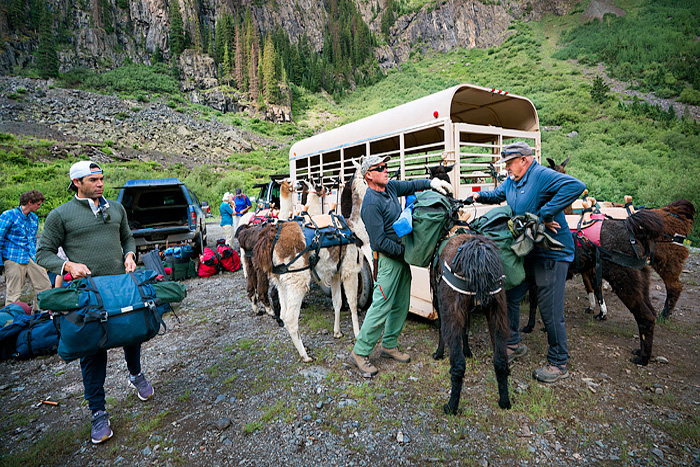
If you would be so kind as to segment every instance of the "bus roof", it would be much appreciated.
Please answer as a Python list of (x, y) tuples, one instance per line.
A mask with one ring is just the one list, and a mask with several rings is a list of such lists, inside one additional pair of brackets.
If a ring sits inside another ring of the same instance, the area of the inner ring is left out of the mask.
[(539, 123), (536, 109), (529, 99), (500, 90), (467, 84), (461, 84), (365, 118), (311, 137), (296, 143), (290, 149), (290, 159), (354, 144), (381, 136), (395, 134), (407, 129), (429, 124), (437, 120), (449, 118), (453, 123), (464, 123), (526, 131), (539, 131)]

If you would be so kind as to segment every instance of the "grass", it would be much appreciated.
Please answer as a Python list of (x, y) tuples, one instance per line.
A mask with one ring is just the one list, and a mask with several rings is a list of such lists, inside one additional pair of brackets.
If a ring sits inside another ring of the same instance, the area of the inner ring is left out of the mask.
[(30, 449), (17, 453), (9, 454), (0, 456), (0, 465), (11, 467), (37, 467), (51, 464), (57, 460), (65, 457), (74, 451), (80, 444), (80, 440), (87, 439), (90, 434), (90, 424), (83, 424), (80, 428), (71, 429), (54, 432), (49, 432), (44, 436), (37, 439)]

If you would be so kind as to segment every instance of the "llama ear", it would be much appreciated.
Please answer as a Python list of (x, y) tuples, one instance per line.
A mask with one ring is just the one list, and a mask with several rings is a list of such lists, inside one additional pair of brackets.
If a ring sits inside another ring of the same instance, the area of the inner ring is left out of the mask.
[(364, 156), (362, 156), (358, 159), (352, 159), (351, 161), (356, 170), (359, 170), (364, 160)]
[(562, 162), (561, 166), (564, 167), (566, 166), (569, 161), (571, 156), (570, 155)]
[(546, 159), (550, 166), (550, 168), (555, 169), (556, 165), (555, 161), (552, 159), (548, 157)]
[(455, 165), (456, 164), (453, 164), (449, 166), (445, 166), (444, 168), (446, 173), (448, 173), (452, 171)]

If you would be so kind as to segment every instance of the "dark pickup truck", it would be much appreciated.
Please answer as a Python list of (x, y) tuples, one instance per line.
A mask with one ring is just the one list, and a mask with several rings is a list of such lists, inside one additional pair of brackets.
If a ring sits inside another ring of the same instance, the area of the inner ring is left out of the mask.
[(180, 244), (191, 244), (197, 254), (202, 252), (207, 243), (207, 237), (205, 217), (201, 204), (196, 195), (177, 178), (132, 180), (125, 183), (120, 189), (117, 200), (124, 206), (138, 252), (145, 252), (157, 246)]

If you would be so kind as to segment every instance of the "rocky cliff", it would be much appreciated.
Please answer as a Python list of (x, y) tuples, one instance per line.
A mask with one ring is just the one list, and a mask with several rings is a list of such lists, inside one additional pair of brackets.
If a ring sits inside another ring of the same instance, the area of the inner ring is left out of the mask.
[[(170, 58), (169, 40), (171, 2), (179, 8), (186, 33), (194, 44), (213, 37), (217, 19), (224, 14), (231, 14), (241, 18), (247, 9), (262, 36), (279, 25), (288, 35), (291, 42), (296, 44), (302, 35), (306, 36), (315, 51), (322, 51), (327, 14), (324, 0), (265, 0), (257, 2), (228, 0), (47, 0), (56, 23), (60, 24), (63, 36), (58, 52), (61, 73), (76, 68), (99, 70), (114, 68), (128, 61), (149, 64), (155, 54), (161, 54), (166, 60)], [(374, 50), (380, 67), (385, 70), (396, 66), (408, 59), (411, 49), (447, 51), (456, 47), (484, 48), (499, 44), (507, 35), (512, 20), (535, 20), (548, 13), (565, 14), (577, 0), (503, 0), (495, 1), (455, 0), (438, 0), (426, 4), (419, 10), (397, 18), (387, 39), (380, 31), (381, 12), (386, 5), (386, 0), (367, 1), (355, 0), (363, 18), (379, 39), (380, 45)], [(249, 106), (236, 96), (218, 89), (216, 62), (205, 53), (188, 50), (179, 57), (183, 91), (188, 92), (192, 101), (210, 105), (224, 112), (244, 110)], [(23, 67), (32, 63), (38, 44), (37, 34), (11, 29), (9, 7), (0, 6), (0, 75), (11, 74), (16, 67)], [(289, 108), (285, 104), (268, 114), (276, 120), (289, 120)]]

